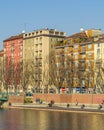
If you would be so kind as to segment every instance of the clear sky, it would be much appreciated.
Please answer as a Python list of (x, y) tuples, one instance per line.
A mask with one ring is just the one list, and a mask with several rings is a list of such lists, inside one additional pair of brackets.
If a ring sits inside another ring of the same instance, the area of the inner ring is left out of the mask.
[[(21, 33), (23, 29), (24, 30), (27, 32), (47, 27), (48, 28), (54, 28), (61, 31), (65, 31), (67, 35), (67, 36), (72, 34), (75, 33), (79, 32), (81, 27), (82, 27), (86, 30), (87, 29), (95, 28), (93, 29), (102, 29), (103, 32), (104, 30), (104, 0), (1, 0), (0, 3), (0, 43), (2, 44), (3, 40), (13, 35), (15, 35)], [(2, 48), (2, 46), (1, 44), (0, 48)]]

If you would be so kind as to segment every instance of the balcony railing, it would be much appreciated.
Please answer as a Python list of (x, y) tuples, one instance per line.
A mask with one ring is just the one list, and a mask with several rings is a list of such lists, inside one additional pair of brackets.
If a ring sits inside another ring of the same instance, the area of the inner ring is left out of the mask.
[(86, 53), (86, 50), (83, 49), (82, 51), (81, 49), (79, 53)]
[(86, 66), (79, 66), (79, 68), (78, 66), (79, 70), (85, 70), (86, 68)]
[(85, 58), (79, 58), (79, 61), (85, 61), (87, 59)]

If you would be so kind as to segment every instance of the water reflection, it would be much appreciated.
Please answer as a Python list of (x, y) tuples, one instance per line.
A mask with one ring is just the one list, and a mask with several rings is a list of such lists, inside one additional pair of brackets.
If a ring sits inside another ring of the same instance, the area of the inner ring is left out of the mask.
[(104, 115), (91, 114), (75, 113), (71, 113), (55, 112), (43, 111), (27, 110), (9, 109), (0, 109), (0, 130), (104, 130)]

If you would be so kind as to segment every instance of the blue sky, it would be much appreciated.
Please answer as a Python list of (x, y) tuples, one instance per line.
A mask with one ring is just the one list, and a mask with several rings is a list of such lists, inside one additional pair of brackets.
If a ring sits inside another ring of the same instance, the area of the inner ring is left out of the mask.
[(67, 36), (80, 31), (80, 29), (82, 26), (85, 30), (88, 29), (92, 28), (97, 29), (102, 29), (103, 32), (104, 30), (104, 14), (103, 16), (104, 10), (104, 0), (1, 0), (0, 7), (0, 40), (1, 46), (0, 46), (2, 49), (2, 42), (7, 38), (13, 35), (14, 35), (18, 34), (22, 32), (22, 30), (26, 30), (26, 32), (32, 31), (38, 29), (44, 28), (46, 27), (51, 28), (55, 28), (61, 31), (65, 31), (67, 34)]

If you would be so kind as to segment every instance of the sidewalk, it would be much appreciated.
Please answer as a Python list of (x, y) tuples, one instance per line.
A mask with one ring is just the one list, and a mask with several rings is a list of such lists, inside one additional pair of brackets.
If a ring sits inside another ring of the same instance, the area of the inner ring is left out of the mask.
[(62, 104), (58, 103), (52, 105), (52, 107), (49, 107), (49, 105), (45, 103), (46, 104), (38, 104), (34, 103), (24, 104), (14, 103), (16, 104), (12, 103), (10, 107), (9, 105), (9, 108), (25, 108), (30, 109), (28, 108), (40, 109), (41, 110), (42, 109), (47, 110), (48, 109), (49, 110), (50, 109), (54, 111), (55, 110), (71, 111), (80, 111), (95, 112), (104, 112), (104, 106), (103, 104), (101, 109), (98, 104), (79, 104), (76, 106), (75, 104), (71, 104), (67, 105), (67, 103)]

